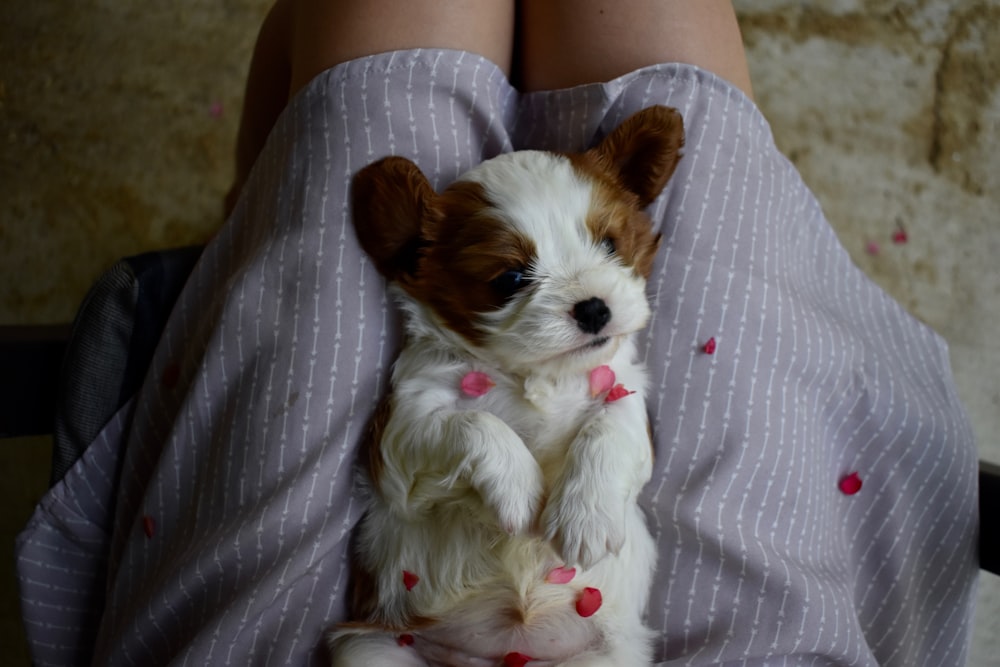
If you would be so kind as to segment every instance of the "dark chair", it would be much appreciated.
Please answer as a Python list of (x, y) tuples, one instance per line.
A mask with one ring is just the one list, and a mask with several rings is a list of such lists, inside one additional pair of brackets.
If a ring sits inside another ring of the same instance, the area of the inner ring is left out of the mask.
[(52, 484), (60, 480), (117, 410), (139, 389), (168, 317), (203, 248), (195, 246), (148, 253), (123, 259), (101, 276), (87, 294), (72, 325), (0, 327), (0, 437), (53, 434)]

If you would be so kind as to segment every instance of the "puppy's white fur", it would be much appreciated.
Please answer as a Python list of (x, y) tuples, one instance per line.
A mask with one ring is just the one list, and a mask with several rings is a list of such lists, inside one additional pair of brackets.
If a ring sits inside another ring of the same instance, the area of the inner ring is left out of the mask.
[[(353, 620), (329, 634), (334, 666), (497, 664), (514, 652), (532, 657), (531, 665), (648, 665), (651, 633), (641, 624), (655, 561), (655, 548), (635, 499), (651, 474), (652, 453), (644, 402), (645, 371), (638, 361), (633, 336), (650, 318), (644, 285), (658, 241), (642, 211), (659, 193), (674, 170), (683, 141), (680, 117), (675, 111), (658, 106), (635, 115), (588, 153), (572, 157), (531, 150), (503, 155), (474, 168), (440, 196), (433, 192), (414, 164), (394, 157), (364, 169), (355, 180), (353, 207), (358, 236), (405, 312), (406, 341), (392, 372), (392, 390), (374, 424), (368, 473), (372, 503), (358, 531)], [(605, 364), (630, 394), (610, 402), (592, 392), (589, 372)], [(585, 587), (599, 589), (604, 602), (594, 615), (582, 617), (575, 605)], [(473, 371), (485, 374), (496, 385), (478, 397), (461, 391), (463, 378)], [(578, 570), (569, 583), (547, 583), (547, 575), (559, 566)], [(419, 576), (417, 585), (404, 586), (403, 571)]]

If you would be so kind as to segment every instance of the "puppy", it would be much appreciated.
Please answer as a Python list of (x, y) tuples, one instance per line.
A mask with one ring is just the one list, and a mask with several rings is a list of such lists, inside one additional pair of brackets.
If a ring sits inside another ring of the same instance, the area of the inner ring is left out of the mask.
[(357, 532), (352, 620), (327, 635), (335, 666), (542, 665), (634, 667), (651, 663), (651, 633), (642, 622), (655, 562), (655, 547), (636, 499), (651, 474), (652, 452), (643, 392), (646, 379), (633, 338), (651, 316), (644, 288), (660, 241), (643, 211), (659, 194), (675, 169), (683, 142), (682, 120), (676, 110), (656, 106), (632, 116), (591, 150), (577, 155), (520, 150), (483, 162), (438, 195), (412, 161), (388, 157), (360, 171), (351, 186), (354, 221), (360, 243), (397, 298), (406, 319), (406, 339), (392, 373), (391, 390), (372, 421), (367, 470), (372, 503)]

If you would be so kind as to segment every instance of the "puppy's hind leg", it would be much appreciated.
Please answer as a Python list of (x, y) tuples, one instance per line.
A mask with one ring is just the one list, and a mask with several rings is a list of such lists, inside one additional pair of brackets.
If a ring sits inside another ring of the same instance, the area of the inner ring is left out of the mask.
[(411, 647), (403, 645), (395, 638), (383, 633), (353, 634), (327, 637), (331, 653), (331, 667), (428, 667), (428, 663)]

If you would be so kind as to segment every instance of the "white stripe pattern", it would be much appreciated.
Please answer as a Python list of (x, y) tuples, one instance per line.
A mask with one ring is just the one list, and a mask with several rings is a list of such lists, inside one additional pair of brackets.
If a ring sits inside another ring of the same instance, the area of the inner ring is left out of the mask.
[[(956, 665), (964, 662), (976, 575), (976, 453), (968, 422), (955, 396), (944, 343), (876, 288), (853, 266), (791, 164), (777, 152), (767, 124), (747, 97), (711, 75), (683, 64), (649, 67), (609, 83), (521, 96), (491, 63), (470, 53), (418, 49), (352, 61), (320, 75), (290, 105), (273, 131), (231, 221), (207, 249), (174, 312), (142, 392), (105, 430), (76, 467), (44, 500), (17, 544), (24, 613), (35, 664), (133, 665), (304, 664), (316, 658), (321, 630), (344, 617), (349, 533), (364, 510), (351, 471), (364, 424), (382, 391), (398, 338), (397, 320), (379, 278), (353, 239), (347, 195), (351, 174), (375, 158), (394, 153), (416, 160), (439, 189), (480, 160), (513, 149), (581, 150), (642, 107), (665, 103), (682, 111), (688, 144), (676, 176), (650, 210), (665, 240), (649, 286), (655, 316), (640, 346), (652, 373), (649, 398), (657, 451), (656, 470), (642, 498), (661, 556), (648, 621), (660, 633), (657, 656), (663, 665)], [(864, 483), (856, 495), (841, 494), (837, 482), (856, 470)], [(177, 383), (164, 383), (168, 367), (181, 370)], [(709, 337), (718, 342), (714, 355), (702, 350)]]

